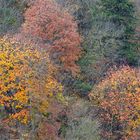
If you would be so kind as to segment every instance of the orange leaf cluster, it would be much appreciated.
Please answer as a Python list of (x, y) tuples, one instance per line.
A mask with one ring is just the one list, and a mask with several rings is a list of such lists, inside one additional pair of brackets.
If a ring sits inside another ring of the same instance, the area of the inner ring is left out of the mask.
[(140, 136), (138, 130), (140, 126), (140, 79), (138, 74), (138, 70), (130, 68), (129, 66), (123, 66), (123, 67), (116, 71), (110, 71), (105, 79), (96, 86), (90, 95), (91, 100), (92, 100), (97, 103), (100, 109), (100, 118), (103, 125), (105, 129), (103, 134), (106, 134), (103, 136), (108, 138), (125, 139), (135, 139), (135, 140)]

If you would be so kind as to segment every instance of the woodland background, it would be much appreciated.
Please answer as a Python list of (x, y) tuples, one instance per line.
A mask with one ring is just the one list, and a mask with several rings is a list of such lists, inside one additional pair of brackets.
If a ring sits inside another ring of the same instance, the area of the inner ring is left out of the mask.
[(0, 0), (0, 140), (140, 140), (140, 48), (140, 0)]

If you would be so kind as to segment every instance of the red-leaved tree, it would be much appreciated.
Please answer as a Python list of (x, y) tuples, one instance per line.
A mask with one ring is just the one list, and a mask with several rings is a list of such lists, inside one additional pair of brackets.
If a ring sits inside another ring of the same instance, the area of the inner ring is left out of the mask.
[(33, 3), (32, 3), (25, 13), (25, 22), (22, 26), (20, 33), (16, 38), (18, 38), (23, 41), (33, 43), (41, 47), (45, 47), (50, 53), (51, 58), (53, 59), (56, 64), (60, 64), (57, 66), (61, 66), (61, 69), (72, 72), (74, 74), (78, 72), (79, 68), (76, 64), (76, 62), (79, 58), (81, 54), (81, 50), (79, 46), (81, 40), (80, 36), (77, 31), (77, 25), (72, 16), (65, 10), (60, 7), (57, 3), (52, 0), (37, 0)]

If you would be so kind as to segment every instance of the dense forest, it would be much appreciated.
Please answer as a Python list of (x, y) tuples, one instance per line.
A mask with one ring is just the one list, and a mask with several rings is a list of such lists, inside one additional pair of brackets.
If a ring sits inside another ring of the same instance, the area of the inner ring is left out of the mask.
[(140, 140), (140, 0), (0, 0), (0, 140)]

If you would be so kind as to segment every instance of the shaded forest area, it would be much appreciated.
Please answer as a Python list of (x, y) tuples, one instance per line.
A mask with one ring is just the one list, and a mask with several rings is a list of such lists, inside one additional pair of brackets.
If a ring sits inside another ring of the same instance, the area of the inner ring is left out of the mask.
[(140, 0), (0, 0), (0, 140), (140, 140)]

